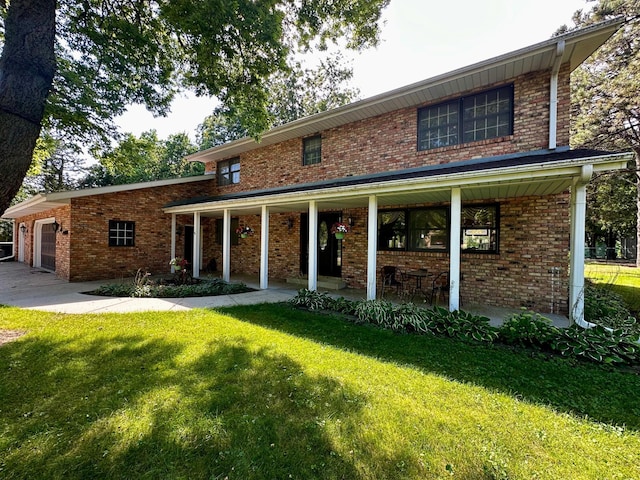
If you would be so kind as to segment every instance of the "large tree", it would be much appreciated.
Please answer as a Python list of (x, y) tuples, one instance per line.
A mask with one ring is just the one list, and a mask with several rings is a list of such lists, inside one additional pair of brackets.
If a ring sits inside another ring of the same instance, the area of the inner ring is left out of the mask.
[[(571, 141), (573, 145), (616, 150), (632, 150), (636, 157), (627, 171), (608, 178), (598, 178), (590, 190), (589, 206), (593, 232), (602, 229), (604, 238), (610, 245), (615, 238), (612, 234), (623, 235), (628, 226), (628, 217), (624, 219), (625, 210), (634, 221), (636, 234), (640, 245), (640, 153), (640, 38), (640, 2), (636, 0), (599, 0), (590, 11), (578, 11), (574, 16), (575, 27), (581, 27), (610, 18), (622, 16), (627, 20), (616, 34), (574, 72), (572, 79), (572, 94), (573, 116)], [(634, 192), (631, 198), (625, 199), (621, 192)], [(632, 182), (634, 186), (632, 190), (623, 187), (625, 182)], [(640, 267), (640, 254), (636, 261)]]
[(286, 59), (294, 49), (323, 48), (329, 40), (340, 39), (347, 48), (362, 48), (378, 41), (380, 11), (390, 0), (224, 0), (58, 0), (5, 0), (0, 4), (2, 53), (0, 63), (0, 168), (3, 175), (0, 191), (0, 212), (4, 212), (18, 190), (31, 161), (34, 148), (42, 126), (84, 139), (90, 144), (106, 140), (113, 131), (112, 119), (132, 103), (142, 103), (155, 113), (165, 114), (174, 95), (180, 88), (193, 88), (197, 93), (216, 96), (226, 105), (232, 105), (250, 134), (257, 137), (269, 125), (267, 81), (275, 72), (287, 70)]
[[(267, 101), (268, 126), (272, 127), (284, 124), (300, 118), (338, 107), (354, 101), (359, 97), (359, 89), (348, 86), (354, 72), (346, 63), (341, 54), (335, 53), (320, 60), (315, 67), (305, 66), (303, 61), (289, 58), (290, 66), (286, 72), (277, 72), (270, 78)], [(199, 149), (205, 149), (247, 136), (249, 132), (242, 119), (241, 114), (231, 105), (220, 105), (198, 126)]]

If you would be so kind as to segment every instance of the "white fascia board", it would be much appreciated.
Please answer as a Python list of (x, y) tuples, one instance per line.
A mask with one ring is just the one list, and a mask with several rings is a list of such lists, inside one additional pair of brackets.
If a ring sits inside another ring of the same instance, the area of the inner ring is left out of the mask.
[(1, 218), (15, 218), (37, 213), (61, 206), (69, 204), (72, 199), (90, 196), (99, 195), (166, 186), (209, 180), (213, 180), (212, 176), (202, 175), (190, 177), (183, 177), (172, 179), (159, 180), (148, 182), (140, 182), (132, 184), (115, 185), (109, 186), (66, 191), (43, 194), (38, 194), (26, 200), (7, 209)]
[(523, 166), (515, 166), (498, 169), (461, 173), (455, 173), (410, 179), (392, 180), (373, 184), (349, 185), (313, 190), (309, 190), (236, 199), (223, 200), (198, 204), (164, 208), (164, 213), (187, 213), (211, 211), (220, 211), (224, 209), (248, 209), (263, 205), (276, 206), (297, 203), (307, 202), (311, 199), (318, 201), (345, 198), (362, 197), (373, 195), (382, 195), (390, 193), (408, 193), (419, 190), (445, 191), (455, 187), (466, 188), (483, 185), (552, 180), (560, 178), (571, 178), (582, 175), (582, 165), (593, 164), (595, 171), (613, 170), (626, 168), (628, 161), (633, 158), (633, 153), (626, 153), (559, 161), (551, 163), (542, 163)]

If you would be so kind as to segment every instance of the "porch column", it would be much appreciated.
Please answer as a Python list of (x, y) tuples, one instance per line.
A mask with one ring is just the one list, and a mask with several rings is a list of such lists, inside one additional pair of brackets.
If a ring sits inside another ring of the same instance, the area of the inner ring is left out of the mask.
[(200, 256), (201, 234), (200, 235), (201, 223), (201, 217), (200, 212), (194, 212), (194, 226), (193, 249), (193, 259), (192, 274), (194, 278), (199, 278), (200, 274), (201, 259)]
[(449, 299), (449, 311), (459, 310), (460, 280), (460, 252), (461, 206), (461, 188), (452, 188), (451, 192), (450, 225), (450, 256), (449, 279), (450, 284)]
[[(170, 259), (176, 258), (176, 214), (172, 214), (171, 219), (171, 242)], [(175, 273), (175, 266), (171, 264), (171, 273)]]
[(318, 265), (317, 261), (318, 239), (317, 231), (318, 227), (318, 210), (316, 201), (313, 200), (309, 202), (308, 229), (309, 227), (308, 261), (308, 289), (315, 292), (317, 289), (317, 279)]
[(231, 215), (229, 210), (225, 209), (223, 212), (223, 225), (222, 240), (223, 244), (222, 259), (222, 279), (226, 282), (230, 282), (230, 244)]
[(593, 165), (583, 165), (580, 177), (575, 179), (571, 191), (571, 227), (569, 297), (569, 317), (570, 323), (575, 323), (586, 328), (594, 325), (584, 320), (584, 264), (586, 209), (586, 186), (590, 180), (593, 169)]
[(269, 230), (269, 209), (266, 205), (262, 205), (261, 220), (261, 250), (260, 273), (260, 289), (268, 289), (268, 262)]
[(376, 290), (377, 286), (376, 280), (377, 268), (377, 224), (378, 204), (377, 197), (374, 195), (369, 196), (368, 209), (368, 223), (367, 234), (368, 244), (367, 267), (367, 300), (374, 300), (377, 294)]

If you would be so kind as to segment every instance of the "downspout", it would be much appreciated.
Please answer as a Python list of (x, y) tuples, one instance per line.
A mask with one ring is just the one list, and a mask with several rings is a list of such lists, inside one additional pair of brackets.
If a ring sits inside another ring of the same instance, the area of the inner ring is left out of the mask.
[(562, 60), (565, 48), (565, 40), (560, 40), (556, 46), (556, 54), (551, 72), (550, 85), (550, 96), (549, 129), (549, 149), (554, 150), (557, 146), (557, 121), (558, 99), (558, 82), (559, 72), (562, 64)]

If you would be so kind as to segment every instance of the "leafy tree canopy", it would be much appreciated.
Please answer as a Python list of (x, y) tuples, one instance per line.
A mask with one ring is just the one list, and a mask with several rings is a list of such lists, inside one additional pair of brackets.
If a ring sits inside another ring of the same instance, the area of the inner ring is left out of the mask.
[[(620, 30), (574, 72), (572, 76), (572, 115), (571, 142), (574, 147), (582, 146), (620, 151), (635, 151), (635, 160), (626, 171), (595, 179), (588, 191), (588, 228), (591, 238), (605, 240), (610, 248), (616, 239), (627, 235), (634, 229), (640, 240), (640, 217), (637, 212), (640, 201), (640, 114), (640, 98), (638, 90), (640, 83), (640, 4), (637, 0), (601, 0), (593, 3), (592, 10), (576, 12), (573, 18), (575, 28), (587, 26), (596, 22), (616, 17), (623, 17), (625, 21)], [(563, 27), (561, 32), (569, 28)]]
[(4, 211), (17, 191), (30, 164), (41, 125), (56, 137), (62, 132), (67, 139), (108, 149), (108, 140), (117, 132), (112, 121), (131, 103), (142, 103), (154, 113), (165, 114), (176, 91), (191, 87), (198, 93), (218, 97), (224, 105), (232, 105), (250, 135), (258, 137), (269, 124), (267, 82), (276, 72), (287, 71), (286, 57), (297, 50), (324, 49), (330, 41), (340, 39), (346, 47), (358, 49), (378, 43), (380, 13), (390, 0), (198, 0), (12, 0), (0, 4), (0, 131), (0, 170), (8, 172), (0, 189), (0, 211)]

